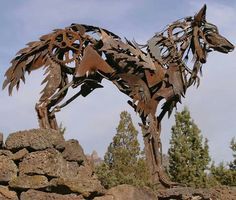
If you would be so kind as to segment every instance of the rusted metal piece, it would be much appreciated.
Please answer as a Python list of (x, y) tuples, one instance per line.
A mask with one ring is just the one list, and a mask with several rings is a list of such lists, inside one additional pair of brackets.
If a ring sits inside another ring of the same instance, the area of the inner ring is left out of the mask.
[[(206, 63), (207, 54), (213, 50), (225, 53), (232, 51), (234, 47), (227, 39), (220, 35), (216, 26), (206, 21), (206, 4), (195, 16), (182, 19), (172, 23), (164, 30), (156, 34), (148, 41), (146, 45), (138, 45), (137, 43), (126, 40), (124, 41), (113, 33), (107, 30), (97, 27), (79, 24), (74, 24), (64, 29), (58, 29), (51, 33), (41, 37), (39, 41), (29, 43), (27, 47), (19, 51), (17, 55), (12, 61), (12, 65), (5, 74), (6, 78), (2, 88), (8, 87), (10, 96), (14, 87), (19, 88), (20, 81), (25, 81), (24, 73), (43, 67), (45, 67), (47, 76), (43, 81), (46, 85), (42, 92), (42, 96), (36, 106), (40, 128), (48, 128), (57, 129), (58, 127), (56, 122), (55, 113), (81, 95), (85, 97), (95, 89), (102, 87), (101, 82), (104, 78), (113, 82), (121, 92), (129, 96), (133, 100), (128, 102), (141, 117), (144, 134), (144, 139), (146, 155), (152, 176), (153, 182), (158, 182), (167, 187), (175, 186), (175, 183), (170, 182), (163, 172), (161, 165), (162, 148), (160, 138), (160, 127), (161, 121), (167, 112), (170, 115), (173, 109), (185, 94), (188, 87), (196, 83), (199, 84), (199, 73), (202, 68), (202, 64)], [(58, 104), (66, 95), (69, 88), (79, 88), (79, 91), (62, 105)], [(157, 107), (162, 100), (165, 100), (160, 113), (156, 113)], [(192, 57), (195, 62), (191, 65), (188, 61), (188, 57)], [(72, 76), (72, 82), (68, 83), (68, 76)]]

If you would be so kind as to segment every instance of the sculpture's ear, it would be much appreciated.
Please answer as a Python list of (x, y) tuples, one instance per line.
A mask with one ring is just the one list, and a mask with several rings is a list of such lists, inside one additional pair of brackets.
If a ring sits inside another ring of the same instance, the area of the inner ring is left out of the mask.
[(207, 7), (205, 3), (204, 5), (201, 9), (194, 17), (194, 21), (197, 25), (201, 25), (201, 21), (202, 22), (206, 21), (206, 11)]

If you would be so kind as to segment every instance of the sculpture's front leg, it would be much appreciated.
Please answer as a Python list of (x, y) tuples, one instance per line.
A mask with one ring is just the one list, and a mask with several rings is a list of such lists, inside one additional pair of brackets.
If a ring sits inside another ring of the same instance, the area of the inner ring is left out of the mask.
[(162, 164), (162, 146), (160, 136), (160, 127), (156, 117), (154, 115), (150, 114), (147, 117), (147, 124), (142, 125), (143, 129), (143, 133), (145, 148), (145, 152), (147, 161), (151, 175), (151, 179), (154, 184), (160, 184), (164, 186), (165, 187), (172, 187), (177, 185), (179, 185), (175, 183), (170, 181), (168, 177), (164, 171)]

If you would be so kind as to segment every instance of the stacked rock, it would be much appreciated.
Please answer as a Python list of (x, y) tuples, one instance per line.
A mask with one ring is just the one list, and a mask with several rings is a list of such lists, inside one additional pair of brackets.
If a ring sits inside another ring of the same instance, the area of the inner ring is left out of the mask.
[(105, 190), (101, 185), (94, 173), (78, 141), (76, 140), (71, 140), (65, 141), (62, 134), (58, 131), (42, 129), (34, 129), (32, 130), (16, 132), (9, 135), (4, 145), (2, 134), (0, 134), (0, 200), (49, 200), (53, 199), (64, 200), (76, 200), (93, 199), (94, 197), (103, 195)]
[(150, 190), (143, 188), (138, 188), (128, 185), (121, 185), (105, 191), (100, 182), (97, 178), (90, 163), (86, 157), (78, 141), (73, 139), (66, 141), (63, 136), (59, 131), (42, 129), (31, 129), (33, 130), (15, 132), (9, 135), (4, 145), (3, 138), (3, 134), (0, 133), (0, 200), (124, 200), (154, 200), (158, 198)]

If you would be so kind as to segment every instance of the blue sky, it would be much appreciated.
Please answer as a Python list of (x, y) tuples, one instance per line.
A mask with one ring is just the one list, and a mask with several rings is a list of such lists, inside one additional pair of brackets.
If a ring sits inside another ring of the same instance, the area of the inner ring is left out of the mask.
[[(103, 27), (121, 36), (144, 44), (156, 32), (160, 31), (168, 24), (180, 18), (193, 15), (206, 3), (208, 7), (207, 12), (207, 20), (217, 25), (221, 33), (229, 39), (232, 43), (236, 45), (236, 0), (208, 0), (204, 1), (184, 0), (167, 1), (163, 0), (119, 0), (115, 1), (101, 0), (89, 0), (85, 1), (79, 0), (8, 0), (1, 0), (0, 5), (0, 83), (2, 84), (4, 74), (16, 52), (30, 41), (36, 40), (43, 34), (47, 33), (56, 28), (62, 28), (74, 23), (88, 24)], [(202, 131), (203, 136), (208, 138), (212, 157), (216, 162), (232, 160), (232, 153), (229, 147), (230, 140), (236, 135), (236, 81), (235, 77), (236, 71), (236, 51), (228, 55), (213, 52), (208, 58), (208, 62), (203, 67), (203, 75), (199, 89), (191, 88), (187, 93), (182, 105), (177, 106), (180, 112), (184, 105), (188, 106), (195, 121)], [(74, 138), (78, 139), (87, 153), (91, 153), (95, 148), (101, 157), (115, 134), (119, 119), (119, 113), (123, 110), (129, 110), (138, 128), (139, 118), (126, 103), (129, 98), (119, 92), (111, 83), (104, 81), (105, 88), (97, 90), (85, 99), (81, 97), (58, 113), (58, 121), (63, 123), (67, 128), (66, 138)], [(15, 92), (12, 97), (8, 96), (7, 91), (0, 91), (0, 131), (7, 135), (12, 132), (38, 127), (34, 105), (39, 97), (39, 92), (42, 88), (40, 84), (43, 78), (43, 72), (39, 70), (27, 76), (26, 85), (22, 84), (19, 92)], [(164, 118), (162, 129), (162, 135), (164, 151), (168, 150), (171, 128), (174, 122), (173, 115), (170, 119)]]

